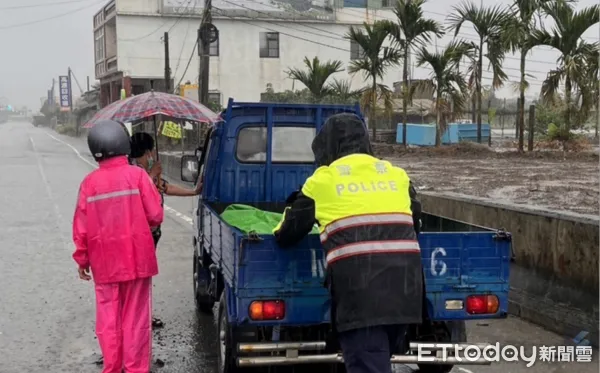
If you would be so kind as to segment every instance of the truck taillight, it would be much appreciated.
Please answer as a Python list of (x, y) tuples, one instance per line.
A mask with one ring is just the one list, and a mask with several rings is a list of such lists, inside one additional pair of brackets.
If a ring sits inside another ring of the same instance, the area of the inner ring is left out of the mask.
[(499, 308), (499, 301), (497, 296), (493, 295), (472, 295), (467, 297), (466, 306), (466, 311), (470, 314), (493, 314), (497, 312)]
[(255, 321), (266, 320), (282, 320), (285, 316), (285, 305), (284, 301), (280, 300), (270, 300), (268, 301), (254, 301), (250, 304), (249, 311), (249, 315), (251, 319)]

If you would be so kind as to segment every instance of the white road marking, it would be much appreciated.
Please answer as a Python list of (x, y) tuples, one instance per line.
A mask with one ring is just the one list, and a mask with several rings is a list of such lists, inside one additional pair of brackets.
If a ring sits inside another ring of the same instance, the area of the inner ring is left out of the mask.
[(457, 367), (458, 370), (465, 373), (472, 373), (474, 372), (465, 368), (459, 367)]
[(45, 172), (38, 152), (33, 138), (29, 135), (30, 144), (31, 142), (33, 152), (37, 162), (38, 169), (48, 196), (53, 205), (54, 211), (56, 215), (57, 219), (57, 228), (63, 244), (67, 245), (67, 242), (69, 242), (64, 235), (62, 229), (60, 229), (60, 223), (64, 221), (63, 217), (60, 211), (60, 208), (57, 203), (52, 191), (49, 181)]
[[(90, 161), (83, 156), (75, 147), (68, 143), (60, 139), (45, 131), (44, 132), (45, 134), (54, 140), (70, 148), (77, 156), (80, 159), (87, 164), (94, 168), (98, 168), (98, 165)], [(164, 206), (164, 210), (177, 217), (187, 223), (193, 226), (193, 219), (190, 217), (180, 212), (165, 204)], [(32, 144), (33, 146), (33, 141), (30, 137)]]

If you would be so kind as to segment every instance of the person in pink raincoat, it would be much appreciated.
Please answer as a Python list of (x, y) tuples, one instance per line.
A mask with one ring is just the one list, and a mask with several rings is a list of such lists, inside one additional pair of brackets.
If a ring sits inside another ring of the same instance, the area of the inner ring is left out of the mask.
[(104, 121), (95, 125), (89, 132), (88, 145), (93, 156), (99, 163), (99, 168), (87, 175), (81, 184), (73, 222), (73, 239), (76, 247), (73, 257), (78, 265), (79, 278), (86, 281), (94, 280), (96, 299), (96, 332), (103, 355), (104, 373), (150, 373), (152, 330), (151, 323), (152, 277), (159, 273), (151, 228), (162, 224), (164, 214), (159, 193), (145, 170), (129, 164), (127, 156), (130, 152), (130, 138), (124, 126), (115, 121)]

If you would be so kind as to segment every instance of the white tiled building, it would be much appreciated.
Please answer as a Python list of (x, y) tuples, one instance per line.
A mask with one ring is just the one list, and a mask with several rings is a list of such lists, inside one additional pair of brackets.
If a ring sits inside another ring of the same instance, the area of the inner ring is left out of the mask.
[[(302, 84), (289, 79), (285, 71), (292, 67), (302, 67), (305, 56), (311, 59), (317, 55), (321, 61), (335, 59), (343, 62), (345, 68), (359, 53), (357, 46), (344, 38), (349, 26), (384, 18), (394, 18), (388, 0), (367, 0), (351, 0), (281, 0), (277, 2), (269, 0), (213, 0), (213, 23), (219, 31), (219, 40), (211, 45), (210, 72), (210, 96), (224, 104), (229, 96), (244, 101), (258, 101), (269, 83), (275, 91), (303, 88)], [(172, 87), (181, 82), (198, 82), (199, 59), (196, 47), (197, 30), (200, 24), (204, 0), (112, 0), (94, 16), (96, 77), (101, 83), (102, 101), (103, 105), (118, 99), (120, 89), (125, 88), (128, 93), (140, 93), (150, 89), (151, 81), (154, 88), (160, 90), (164, 83), (164, 46), (162, 39), (164, 32), (169, 32)], [(401, 79), (401, 71), (399, 67), (389, 71), (383, 83), (392, 88), (392, 83)], [(362, 76), (355, 76), (352, 81), (355, 88), (366, 85)], [(334, 75), (338, 79), (350, 78), (346, 71)]]

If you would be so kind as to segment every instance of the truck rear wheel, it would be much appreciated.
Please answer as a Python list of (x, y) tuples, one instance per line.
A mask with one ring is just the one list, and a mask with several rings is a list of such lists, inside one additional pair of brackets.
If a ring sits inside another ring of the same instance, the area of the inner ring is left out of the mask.
[(206, 314), (212, 314), (215, 302), (209, 292), (210, 278), (210, 273), (208, 269), (204, 267), (200, 261), (195, 250), (193, 258), (193, 290), (196, 309), (199, 313)]
[(236, 365), (235, 349), (237, 345), (237, 341), (235, 341), (233, 331), (228, 321), (227, 303), (225, 297), (225, 291), (223, 291), (219, 302), (218, 313), (218, 324), (217, 329), (218, 341), (218, 373), (237, 373), (242, 370)]

